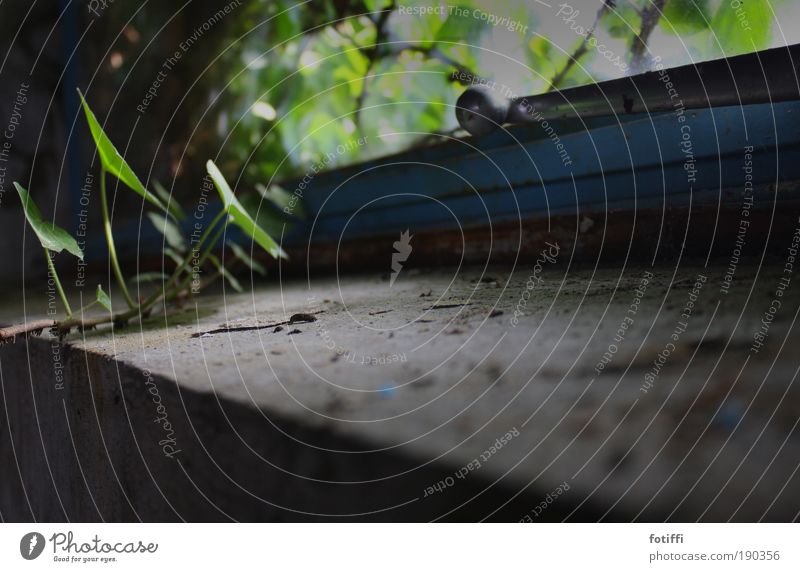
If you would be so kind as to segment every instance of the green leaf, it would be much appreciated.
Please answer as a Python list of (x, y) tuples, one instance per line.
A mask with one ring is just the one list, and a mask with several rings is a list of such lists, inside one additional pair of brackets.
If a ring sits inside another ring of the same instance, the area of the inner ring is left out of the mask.
[(183, 220), (186, 216), (184, 211), (178, 203), (170, 194), (159, 181), (154, 180), (153, 185), (155, 192), (161, 200), (167, 207), (171, 215), (177, 220)]
[[(178, 266), (182, 264), (184, 259), (183, 256), (173, 249), (167, 246), (164, 250), (164, 254), (168, 257)], [(190, 271), (190, 267), (188, 267), (184, 270), (188, 273), (192, 273)]]
[(734, 8), (731, 2), (725, 1), (721, 3), (711, 23), (711, 30), (714, 34), (710, 41), (716, 46), (718, 41), (723, 51), (726, 56), (757, 51), (769, 46), (771, 35), (772, 12), (769, 0), (746, 0), (738, 4), (739, 8)]
[(284, 250), (261, 228), (257, 224), (235, 197), (226, 180), (213, 161), (209, 160), (207, 164), (207, 170), (215, 184), (223, 202), (223, 208), (228, 214), (232, 222), (253, 239), (273, 257), (288, 258)]
[[(409, 42), (424, 48), (431, 48), (434, 44), (435, 38), (437, 31), (445, 24), (440, 14), (424, 12), (418, 15), (407, 13), (403, 14), (398, 11), (396, 14), (397, 18), (394, 22), (398, 29), (402, 29), (404, 39)], [(419, 5), (421, 2), (409, 2), (408, 4)]]
[[(258, 226), (264, 230), (271, 236), (278, 236), (288, 234), (295, 224), (293, 220), (287, 214), (268, 204), (265, 204), (261, 197), (256, 193), (247, 193), (241, 196), (241, 204), (250, 215), (256, 222)], [(295, 205), (295, 211), (300, 213), (304, 212), (299, 200)]]
[[(625, 39), (629, 38), (638, 32), (641, 27), (641, 17), (639, 13), (632, 5), (625, 3), (618, 3), (616, 7), (607, 11), (602, 20), (601, 24), (612, 38), (621, 39)], [(672, 0), (667, 3), (671, 4)]]
[(296, 10), (283, 10), (274, 17), (273, 26), (271, 30), (274, 35), (271, 40), (275, 45), (279, 44), (301, 32), (300, 18)]
[(435, 37), (435, 41), (444, 43), (453, 42), (471, 44), (476, 42), (484, 28), (484, 22), (474, 17), (466, 17), (462, 14), (455, 13), (449, 16), (438, 30)]
[(99, 304), (104, 307), (107, 311), (112, 312), (112, 306), (111, 301), (107, 294), (103, 290), (99, 283), (96, 290), (96, 299)]
[(267, 200), (283, 213), (285, 208), (289, 207), (290, 211), (298, 218), (303, 219), (307, 218), (302, 199), (300, 200), (277, 184), (273, 184), (268, 188), (260, 184), (256, 184), (256, 189), (263, 199)]
[(700, 32), (708, 28), (711, 21), (708, 0), (668, 0), (659, 23), (665, 32), (684, 37)]
[(382, 10), (390, 5), (390, 0), (364, 0), (364, 4), (367, 9), (372, 12)]
[(21, 199), (24, 212), (27, 221), (37, 236), (42, 246), (46, 249), (57, 253), (66, 250), (81, 260), (83, 260), (83, 254), (75, 239), (66, 231), (53, 223), (44, 221), (38, 208), (30, 196), (27, 190), (16, 182), (13, 183)]
[(239, 245), (232, 241), (228, 240), (227, 244), (233, 252), (234, 256), (258, 274), (265, 276), (267, 272), (265, 267), (258, 261), (252, 257)]
[(153, 225), (164, 237), (167, 244), (173, 249), (178, 252), (185, 252), (186, 248), (184, 237), (179, 227), (175, 224), (167, 217), (159, 213), (148, 212), (147, 215)]
[(161, 210), (169, 215), (169, 211), (160, 200), (146, 189), (130, 167), (114, 146), (103, 130), (100, 124), (86, 102), (82, 93), (78, 90), (90, 130), (102, 162), (104, 169), (116, 177), (134, 191)]
[(242, 293), (244, 290), (240, 283), (221, 262), (218, 257), (212, 254), (209, 254), (208, 259), (217, 269), (232, 288), (236, 291)]
[(533, 35), (529, 41), (525, 44), (525, 53), (528, 66), (537, 71), (537, 74), (544, 78), (552, 78), (557, 72), (556, 63), (559, 55), (551, 41), (544, 36), (540, 35)]

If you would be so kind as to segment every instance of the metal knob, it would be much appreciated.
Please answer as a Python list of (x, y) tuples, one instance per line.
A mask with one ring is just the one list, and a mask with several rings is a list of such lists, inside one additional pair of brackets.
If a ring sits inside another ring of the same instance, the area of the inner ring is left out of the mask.
[(494, 131), (508, 122), (508, 113), (512, 101), (504, 97), (485, 85), (481, 85), (467, 89), (458, 99), (456, 105), (456, 116), (460, 126), (473, 135), (485, 135)]

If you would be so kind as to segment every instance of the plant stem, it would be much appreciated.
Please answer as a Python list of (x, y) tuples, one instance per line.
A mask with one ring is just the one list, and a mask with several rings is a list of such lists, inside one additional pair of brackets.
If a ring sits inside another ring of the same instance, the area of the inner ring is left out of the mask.
[(108, 314), (95, 318), (88, 319), (76, 318), (72, 318), (56, 323), (55, 327), (62, 330), (67, 330), (72, 327), (79, 326), (85, 328), (93, 327), (101, 324), (119, 321), (126, 321), (140, 314), (143, 311), (144, 305), (124, 312), (113, 315)]
[[(185, 270), (194, 257), (194, 253), (200, 251), (210, 233), (223, 217), (228, 214), (226, 210), (222, 210), (212, 220), (201, 236), (196, 246), (192, 246), (189, 250), (186, 256), (180, 265), (176, 269), (166, 283), (168, 283), (179, 278), (181, 273)], [(218, 236), (212, 241), (211, 246), (218, 240)]]
[(134, 309), (136, 305), (129, 292), (120, 268), (114, 242), (109, 214), (107, 200), (106, 186), (105, 182), (106, 176), (106, 170), (101, 167), (100, 180), (100, 190), (104, 229), (106, 237), (112, 268), (120, 288), (127, 303), (130, 309)]
[[(162, 300), (167, 301), (171, 300), (177, 296), (184, 290), (191, 279), (190, 275), (184, 283), (180, 284), (175, 288), (168, 290), (164, 289), (155, 292), (147, 299), (138, 306), (124, 312), (111, 315), (109, 314), (95, 318), (89, 319), (84, 319), (68, 317), (65, 321), (59, 322), (55, 324), (56, 327), (63, 330), (78, 326), (84, 328), (89, 328), (106, 323), (115, 322), (126, 321), (138, 316), (140, 317), (157, 303)], [(204, 253), (199, 260), (198, 264), (201, 265), (209, 255), (211, 250), (211, 245)], [(202, 285), (205, 286), (223, 274), (218, 272)], [(224, 225), (216, 234), (211, 244), (213, 246), (224, 228)]]
[[(188, 265), (193, 257), (193, 253), (199, 250), (204, 244), (210, 233), (223, 217), (227, 215), (227, 211), (223, 210), (214, 217), (209, 225), (204, 231), (195, 247), (191, 248), (182, 262), (164, 284), (168, 284), (174, 281), (176, 282), (175, 287), (167, 289), (165, 286), (161, 290), (157, 290), (146, 299), (137, 307), (132, 307), (130, 311), (118, 315), (103, 321), (110, 321), (118, 319), (126, 320), (139, 314), (145, 312), (161, 300), (169, 301), (179, 294), (185, 288), (179, 281), (180, 275)], [(201, 266), (207, 257), (207, 252), (198, 259), (198, 266)], [(217, 234), (211, 243), (212, 248), (218, 239), (219, 233)]]
[(48, 268), (53, 279), (60, 297), (67, 313), (67, 319), (71, 318), (72, 314), (72, 311), (64, 291), (61, 284), (54, 265), (51, 254), (47, 249), (43, 249), (47, 260)]
[(575, 51), (568, 59), (561, 70), (557, 72), (550, 81), (550, 85), (547, 91), (553, 91), (557, 89), (575, 64), (589, 51), (589, 42), (594, 36), (597, 27), (600, 21), (608, 10), (612, 7), (607, 0), (603, 0), (602, 4), (598, 11), (594, 21), (592, 25)]
[[(213, 236), (206, 250), (201, 255), (197, 262), (197, 267), (201, 268), (208, 257), (211, 253), (211, 251), (225, 229), (225, 225), (221, 225), (217, 231)], [(192, 276), (190, 275), (181, 283), (167, 294), (169, 296), (170, 294), (174, 296), (178, 294), (186, 288), (189, 284), (191, 282)], [(205, 232), (203, 237), (201, 237), (201, 241), (198, 245), (198, 250), (205, 237), (206, 233)], [(206, 232), (211, 229), (216, 223), (216, 219), (208, 228)]]
[(633, 73), (643, 73), (648, 67), (649, 60), (648, 55), (648, 41), (650, 35), (658, 24), (667, 0), (653, 0), (641, 13), (641, 27), (639, 33), (634, 36), (632, 42), (630, 49), (631, 53), (631, 69)]
[[(173, 299), (183, 291), (191, 279), (190, 275), (186, 281), (168, 290), (164, 288), (158, 290), (138, 305), (134, 304), (129, 310), (119, 313), (106, 315), (88, 319), (74, 318), (70, 315), (66, 320), (56, 323), (55, 327), (61, 330), (68, 330), (73, 327), (91, 328), (103, 324), (113, 322), (124, 322), (133, 318), (140, 317), (161, 300), (168, 301)], [(190, 251), (182, 263), (175, 271), (169, 281), (179, 276), (189, 263), (192, 257), (192, 252), (200, 249), (206, 241), (214, 228), (227, 213), (224, 209), (214, 218), (201, 237), (196, 248)], [(198, 267), (206, 260), (213, 246), (217, 241), (225, 227), (223, 224), (214, 235), (209, 246), (198, 259)]]
[(47, 319), (43, 320), (37, 320), (32, 322), (0, 328), (0, 343), (12, 340), (18, 336), (32, 333), (37, 334), (47, 328), (48, 329), (54, 327), (57, 323), (52, 320)]
[(95, 300), (80, 308), (79, 311), (82, 314), (87, 310), (91, 308), (99, 302)]

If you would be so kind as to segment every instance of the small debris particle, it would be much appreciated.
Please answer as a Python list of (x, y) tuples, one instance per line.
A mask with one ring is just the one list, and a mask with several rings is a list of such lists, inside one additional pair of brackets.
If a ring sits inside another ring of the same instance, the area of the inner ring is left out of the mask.
[(426, 292), (420, 293), (419, 297), (428, 297), (432, 295), (432, 289), (430, 289)]
[(298, 313), (291, 316), (288, 323), (291, 325), (299, 323), (304, 323), (315, 322), (316, 318), (314, 315), (305, 313)]
[(294, 330), (289, 331), (287, 335), (292, 335), (302, 333), (301, 330), (297, 329), (292, 329)]
[(282, 355), (282, 351), (278, 350), (272, 350), (269, 352), (273, 355)]
[(273, 331), (273, 333), (277, 333), (283, 330), (284, 328), (281, 326), (276, 326)]
[(501, 310), (493, 310), (489, 315), (490, 318), (496, 317), (504, 314), (505, 313)]
[(369, 315), (374, 316), (374, 315), (378, 315), (388, 313), (392, 311), (391, 309), (387, 309), (385, 310), (380, 310), (372, 312), (369, 312)]

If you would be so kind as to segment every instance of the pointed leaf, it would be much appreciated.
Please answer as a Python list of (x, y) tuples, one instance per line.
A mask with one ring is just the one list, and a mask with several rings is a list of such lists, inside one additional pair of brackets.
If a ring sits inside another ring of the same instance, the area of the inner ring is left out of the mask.
[(153, 187), (156, 194), (167, 207), (172, 216), (177, 220), (183, 220), (186, 216), (184, 211), (178, 203), (164, 187), (159, 181), (155, 180), (153, 182)]
[(232, 241), (227, 241), (228, 246), (230, 247), (235, 257), (241, 261), (254, 271), (263, 276), (265, 276), (267, 272), (265, 267), (251, 256), (239, 245)]
[(166, 243), (173, 249), (178, 252), (185, 252), (186, 248), (184, 237), (179, 227), (168, 218), (160, 213), (148, 212), (147, 215), (153, 225), (165, 238)]
[(208, 258), (211, 263), (217, 269), (232, 288), (239, 293), (243, 292), (244, 290), (239, 281), (235, 277), (222, 263), (219, 258), (212, 254), (210, 254)]
[(37, 236), (42, 246), (46, 249), (57, 253), (66, 250), (83, 261), (83, 254), (75, 239), (66, 231), (53, 223), (44, 221), (38, 208), (33, 201), (27, 190), (16, 182), (13, 182), (21, 199), (25, 216), (29, 224)]
[[(183, 262), (183, 256), (170, 247), (166, 247), (164, 250), (164, 254), (172, 260), (176, 265), (176, 266), (180, 266)], [(186, 268), (184, 272), (191, 273), (191, 268)]]
[[(256, 193), (246, 193), (241, 196), (240, 203), (244, 208), (256, 222), (256, 224), (271, 236), (278, 236), (288, 234), (295, 225), (294, 216), (289, 215), (269, 204), (264, 204), (264, 200)], [(295, 215), (303, 209), (297, 208), (300, 204), (299, 200), (295, 206)]]
[(303, 219), (307, 217), (304, 207), (303, 202), (292, 194), (285, 190), (277, 184), (273, 184), (268, 188), (260, 184), (256, 184), (256, 188), (261, 197), (273, 205), (282, 212), (287, 212), (283, 209), (289, 208), (291, 213), (298, 218)]
[(224, 209), (229, 215), (230, 220), (249, 236), (253, 239), (273, 257), (288, 258), (284, 250), (256, 223), (239, 202), (233, 193), (224, 177), (215, 164), (210, 159), (207, 163), (207, 170), (215, 184), (222, 199)]
[(169, 214), (168, 210), (158, 198), (147, 190), (104, 132), (100, 124), (91, 110), (82, 93), (78, 90), (90, 130), (105, 170), (113, 175), (141, 196), (164, 212)]
[(107, 294), (103, 290), (99, 283), (96, 290), (96, 299), (99, 304), (104, 307), (107, 311), (112, 312), (112, 306), (111, 301)]

